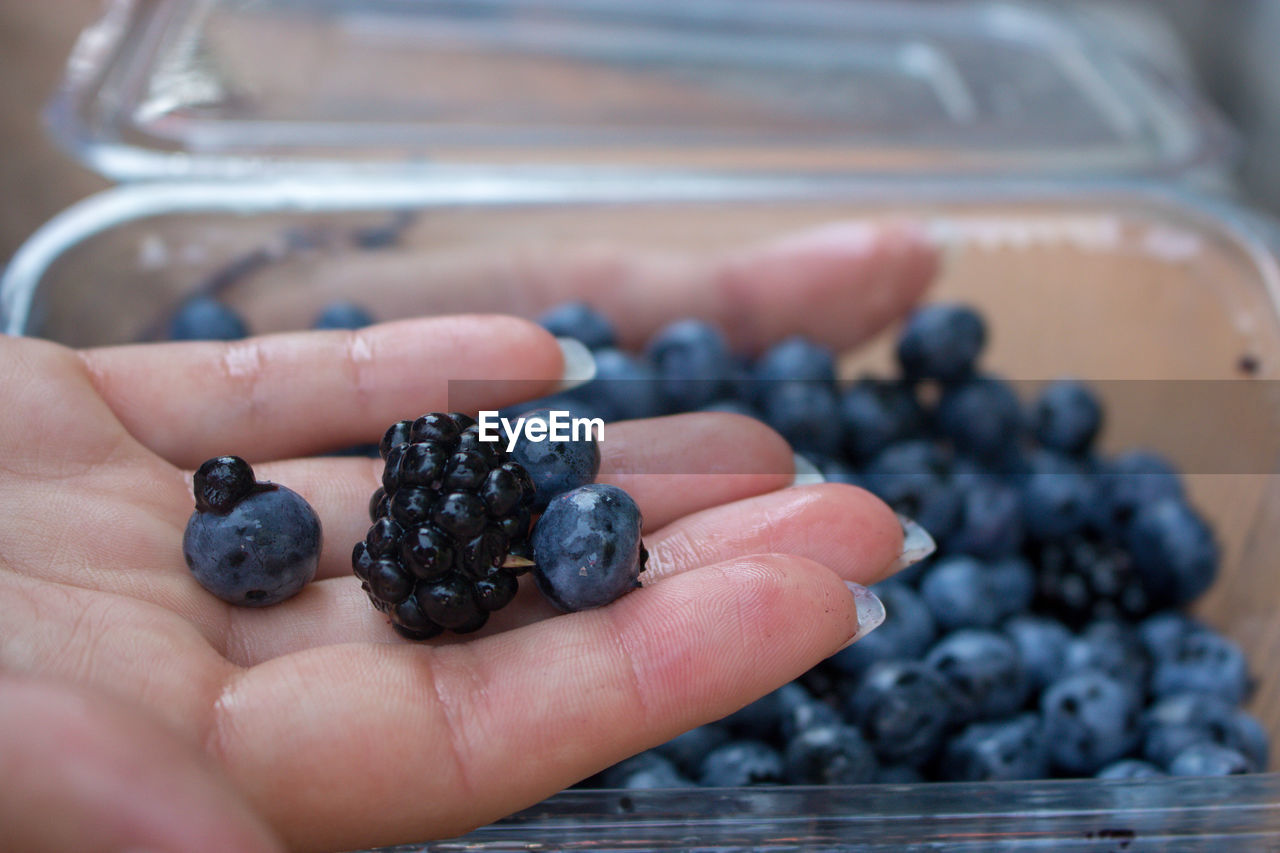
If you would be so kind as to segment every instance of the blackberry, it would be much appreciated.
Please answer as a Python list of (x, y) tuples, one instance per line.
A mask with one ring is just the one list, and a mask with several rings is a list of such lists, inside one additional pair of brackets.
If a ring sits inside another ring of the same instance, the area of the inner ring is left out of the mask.
[(535, 490), (529, 474), (509, 457), (498, 442), (482, 442), (474, 420), (461, 413), (429, 413), (415, 420), (399, 421), (387, 429), (378, 449), (385, 462), (381, 486), (371, 497), (369, 512), (373, 522), (364, 540), (353, 547), (352, 567), (375, 608), (388, 616), (394, 629), (407, 639), (424, 640), (448, 629), (460, 634), (477, 630), (487, 622), (488, 614), (510, 604), (518, 589), (517, 577), (530, 567), (528, 543)]
[(1055, 616), (1070, 627), (1078, 628), (1089, 622), (1118, 620), (1129, 621), (1144, 618), (1153, 608), (1141, 577), (1128, 550), (1113, 544), (1083, 534), (1044, 543), (1037, 551), (1034, 561), (1038, 568), (1036, 609)]

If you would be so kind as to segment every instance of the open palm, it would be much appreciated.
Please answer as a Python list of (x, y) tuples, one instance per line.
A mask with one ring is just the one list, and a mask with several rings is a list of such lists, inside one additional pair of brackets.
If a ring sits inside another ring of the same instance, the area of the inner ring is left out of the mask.
[[(479, 634), (422, 644), (401, 642), (350, 576), (350, 546), (363, 537), (380, 462), (309, 455), (370, 439), (395, 420), (434, 410), (496, 408), (553, 387), (564, 369), (556, 340), (532, 324), (509, 317), (465, 315), (389, 323), (354, 332), (284, 334), (231, 343), (163, 344), (76, 351), (36, 340), (0, 338), (4, 408), (0, 412), (0, 764), (17, 789), (0, 807), (14, 849), (266, 850), (283, 840), (294, 850), (331, 850), (454, 835), (526, 806), (628, 755), (734, 710), (794, 677), (844, 644), (858, 631), (855, 601), (841, 579), (871, 584), (891, 570), (903, 542), (894, 514), (867, 493), (837, 484), (791, 488), (792, 456), (784, 441), (756, 420), (725, 414), (699, 414), (610, 425), (600, 479), (631, 491), (644, 513), (651, 560), (643, 588), (600, 610), (556, 616), (529, 586)], [(805, 313), (769, 311), (773, 302), (860, 317), (826, 336), (833, 345), (850, 345), (901, 313), (933, 276), (933, 255), (901, 231), (849, 242), (792, 240), (715, 262), (704, 287), (667, 295), (645, 325), (695, 311), (721, 321), (741, 311), (793, 320), (761, 327), (755, 346), (799, 329)], [(317, 580), (288, 602), (260, 610), (231, 608), (198, 587), (183, 563), (180, 539), (192, 506), (190, 471), (206, 458), (229, 452), (250, 459), (259, 478), (287, 484), (309, 500), (321, 517), (326, 537)], [(624, 275), (617, 288), (645, 288), (646, 282)], [(449, 379), (491, 380), (450, 389)], [(633, 340), (653, 330), (632, 325)]]

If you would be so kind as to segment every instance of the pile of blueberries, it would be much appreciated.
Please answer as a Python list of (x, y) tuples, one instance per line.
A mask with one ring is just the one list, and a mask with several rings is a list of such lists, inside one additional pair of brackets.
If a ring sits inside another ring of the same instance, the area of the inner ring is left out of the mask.
[[(1183, 612), (1214, 580), (1220, 551), (1209, 526), (1189, 503), (1179, 475), (1165, 458), (1141, 450), (1105, 457), (1093, 448), (1105, 416), (1094, 390), (1072, 379), (1047, 383), (1026, 404), (1010, 383), (978, 369), (987, 334), (984, 318), (966, 305), (930, 304), (909, 318), (896, 345), (901, 376), (838, 383), (835, 353), (800, 336), (784, 340), (753, 360), (734, 354), (720, 330), (696, 319), (679, 320), (659, 332), (641, 354), (620, 350), (610, 320), (586, 305), (572, 302), (550, 310), (539, 321), (555, 335), (576, 338), (594, 351), (598, 375), (586, 386), (511, 408), (512, 416), (540, 406), (613, 421), (693, 411), (735, 412), (762, 419), (781, 434), (830, 481), (861, 485), (925, 527), (939, 544), (937, 555), (874, 587), (888, 614), (883, 626), (797, 679), (721, 721), (694, 729), (584, 781), (587, 786), (621, 788), (1015, 780), (1060, 777), (1224, 776), (1266, 769), (1268, 735), (1241, 707), (1252, 687), (1245, 658), (1239, 646)], [(244, 322), (215, 299), (200, 296), (179, 307), (170, 332), (174, 339), (242, 337)], [(372, 321), (361, 307), (337, 302), (317, 318), (315, 328), (357, 328)]]
[(1026, 406), (1009, 382), (980, 371), (978, 362), (988, 334), (982, 316), (963, 304), (932, 304), (913, 313), (896, 343), (900, 377), (839, 383), (834, 353), (800, 336), (783, 341), (753, 360), (734, 355), (721, 331), (699, 320), (681, 320), (660, 331), (641, 354), (621, 351), (608, 319), (581, 303), (558, 306), (540, 319), (552, 333), (579, 339), (594, 351), (598, 376), (586, 386), (535, 403), (612, 421), (699, 410), (740, 412), (768, 422), (831, 481), (862, 485), (929, 530), (939, 545), (936, 556), (874, 587), (888, 618), (874, 633), (737, 713), (619, 763), (583, 784), (615, 788), (1000, 780), (1095, 776), (1103, 778), (1238, 774), (1266, 769), (1268, 745), (1263, 727), (1240, 707), (1252, 685), (1240, 647), (1182, 612), (1214, 579), (1220, 554), (1211, 529), (1190, 505), (1177, 472), (1161, 456), (1140, 450), (1106, 458), (1093, 450), (1104, 409), (1090, 387), (1067, 379), (1045, 384)]

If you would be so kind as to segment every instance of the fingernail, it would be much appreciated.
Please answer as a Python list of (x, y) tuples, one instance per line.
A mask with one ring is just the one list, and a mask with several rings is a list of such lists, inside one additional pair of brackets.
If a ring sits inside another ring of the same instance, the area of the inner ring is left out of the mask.
[(933, 538), (923, 527), (913, 520), (899, 513), (898, 518), (902, 529), (903, 541), (901, 550), (896, 560), (890, 568), (890, 573), (895, 573), (919, 562), (934, 553), (937, 547)]
[(596, 373), (596, 362), (590, 350), (578, 340), (566, 337), (558, 337), (556, 341), (562, 352), (564, 367), (561, 379), (555, 390), (558, 392), (570, 390), (581, 386), (592, 380)]
[(819, 469), (810, 461), (797, 452), (794, 456), (794, 476), (791, 486), (815, 485), (825, 483), (825, 478)]
[(882, 602), (871, 590), (864, 586), (850, 581), (844, 581), (855, 600), (858, 627), (856, 632), (841, 648), (845, 648), (864, 637), (876, 628), (881, 625), (886, 617), (886, 612)]

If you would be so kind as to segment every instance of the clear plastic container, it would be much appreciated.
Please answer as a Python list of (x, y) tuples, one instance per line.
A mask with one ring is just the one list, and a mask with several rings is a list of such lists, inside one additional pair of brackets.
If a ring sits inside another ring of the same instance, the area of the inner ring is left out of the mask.
[[(1100, 383), (1113, 415), (1104, 441), (1109, 449), (1156, 445), (1183, 465), (1194, 500), (1216, 525), (1227, 552), (1219, 582), (1200, 604), (1201, 615), (1244, 645), (1260, 683), (1250, 709), (1280, 736), (1280, 669), (1267, 656), (1280, 636), (1280, 586), (1271, 567), (1280, 553), (1280, 398), (1280, 275), (1272, 226), (1227, 204), (1115, 180), (1135, 176), (1222, 185), (1231, 147), (1221, 123), (1181, 82), (1112, 44), (1109, 34), (1061, 7), (1023, 3), (542, 0), (413, 3), (401, 0), (112, 0), (103, 19), (83, 35), (48, 114), (57, 140), (110, 178), (145, 182), (106, 192), (59, 215), (25, 243), (0, 278), (0, 330), (88, 346), (152, 338), (184, 295), (211, 290), (248, 315), (255, 331), (304, 327), (332, 297), (355, 294), (381, 318), (463, 307), (466, 293), (422, 284), (462, 260), (607, 242), (627, 251), (711, 252), (831, 220), (913, 218), (952, 247), (935, 295), (971, 301), (988, 314), (994, 335), (986, 363), (1013, 379), (1035, 381), (1070, 374)], [(459, 840), (427, 845), (432, 850), (1052, 850), (1237, 849), (1280, 845), (1280, 774), (1220, 779), (622, 792), (573, 790)], [(846, 371), (887, 367), (888, 335), (843, 362)], [(358, 233), (394, 236), (382, 249), (359, 248)], [(531, 299), (511, 310), (531, 316), (541, 306)]]
[[(1068, 373), (1098, 383), (1111, 402), (1107, 449), (1152, 445), (1171, 454), (1187, 472), (1192, 498), (1214, 523), (1226, 550), (1220, 579), (1199, 605), (1199, 614), (1244, 646), (1259, 684), (1250, 709), (1280, 735), (1280, 669), (1270, 655), (1280, 631), (1280, 586), (1273, 567), (1280, 552), (1280, 482), (1275, 475), (1280, 425), (1280, 323), (1275, 233), (1268, 224), (1234, 208), (1166, 190), (1051, 184), (1026, 186), (939, 182), (657, 180), (620, 175), (576, 182), (494, 178), (450, 181), (268, 182), (130, 186), (91, 199), (52, 221), (19, 252), (0, 283), (0, 319), (8, 333), (40, 334), (80, 346), (124, 342), (148, 336), (182, 296), (211, 283), (260, 330), (305, 327), (320, 305), (339, 294), (356, 295), (380, 317), (451, 309), (472, 296), (422, 283), (462, 257), (495, 257), (603, 242), (638, 251), (713, 251), (829, 220), (910, 218), (952, 246), (935, 295), (972, 301), (987, 313), (994, 334), (986, 364), (1017, 380), (1041, 380)], [(1122, 783), (1070, 782), (648, 792), (571, 791), (459, 841), (431, 845), (439, 850), (824, 849), (1168, 849), (1208, 850), (1280, 843), (1280, 774), (1250, 777)], [(402, 226), (395, 246), (358, 249), (342, 235), (391, 221)], [(848, 370), (885, 364), (887, 336), (845, 363)], [(308, 250), (282, 250), (300, 235), (340, 235)], [(543, 306), (531, 301), (514, 309), (531, 314)], [(1145, 404), (1124, 406), (1137, 393)]]
[(1222, 181), (1231, 149), (1224, 127), (1190, 84), (1119, 40), (1113, 30), (1063, 5), (1008, 2), (886, 2), (882, 0), (656, 0), (473, 0), (429, 3), (385, 0), (114, 0), (107, 15), (81, 39), (49, 115), (56, 139), (86, 162), (115, 180), (239, 175), (263, 169), (408, 171), (518, 163), (583, 171), (599, 165), (761, 171), (897, 174), (1120, 174)]

